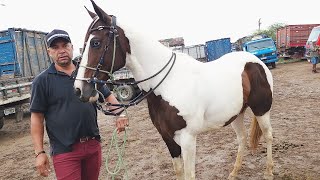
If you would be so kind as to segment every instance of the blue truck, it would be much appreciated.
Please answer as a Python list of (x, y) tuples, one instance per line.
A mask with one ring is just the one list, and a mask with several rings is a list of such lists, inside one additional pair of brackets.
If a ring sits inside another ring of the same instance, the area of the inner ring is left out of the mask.
[(257, 36), (259, 37), (254, 37), (250, 40), (246, 42), (242, 45), (242, 50), (245, 51), (249, 52), (255, 55), (256, 56), (268, 66), (272, 66), (272, 68), (276, 68), (276, 62), (278, 62), (277, 50), (276, 47), (275, 43), (272, 38), (270, 38), (262, 36)]
[(15, 113), (16, 121), (22, 121), (25, 105), (29, 104), (31, 84), (34, 77), (47, 68), (52, 62), (47, 52), (47, 48), (44, 39), (47, 33), (45, 32), (30, 30), (19, 28), (11, 28), (0, 31), (0, 130), (4, 124), (4, 117)]

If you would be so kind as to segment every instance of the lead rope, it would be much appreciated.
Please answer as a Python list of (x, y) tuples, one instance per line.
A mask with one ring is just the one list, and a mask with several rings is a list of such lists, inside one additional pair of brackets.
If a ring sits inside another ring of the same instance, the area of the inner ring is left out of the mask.
[[(125, 129), (124, 134), (123, 142), (121, 146), (119, 148), (119, 145), (117, 133), (117, 129), (115, 129), (112, 136), (110, 145), (107, 153), (106, 162), (106, 167), (107, 173), (111, 175), (111, 179), (114, 180), (116, 176), (121, 171), (119, 170), (124, 169), (125, 177), (123, 178), (127, 180), (128, 178), (127, 170), (125, 162), (123, 158), (125, 151), (125, 147), (127, 140), (127, 129)], [(114, 146), (118, 157), (116, 163), (115, 168), (114, 166), (113, 170), (110, 170), (108, 166), (109, 164), (109, 160), (112, 148)]]
[[(116, 176), (116, 174), (117, 176), (122, 168), (124, 171), (124, 179), (127, 180), (128, 180), (127, 168), (125, 162), (123, 158), (125, 154), (125, 148), (127, 140), (127, 134), (128, 130), (126, 127), (124, 131), (123, 142), (122, 144), (119, 148), (119, 141), (118, 136), (117, 129), (114, 129), (109, 147), (107, 153), (105, 164), (106, 164), (106, 170), (109, 175), (110, 175), (112, 180), (114, 180)], [(113, 169), (111, 171), (109, 168), (109, 159), (111, 159), (111, 151), (114, 146), (114, 148), (118, 158)], [(129, 120), (127, 109), (126, 107), (124, 111)], [(122, 100), (123, 101), (120, 96), (120, 100), (122, 104)], [(114, 90), (115, 90), (117, 94), (117, 90), (116, 87)]]
[[(119, 173), (122, 168), (124, 171), (124, 179), (127, 180), (128, 180), (127, 168), (125, 162), (123, 158), (125, 154), (125, 148), (127, 140), (127, 129), (126, 127), (124, 131), (123, 142), (122, 144), (119, 148), (119, 142), (118, 138), (117, 129), (116, 129), (113, 131), (111, 140), (110, 145), (108, 149), (105, 164), (107, 173), (110, 175), (112, 180), (116, 179), (115, 178)], [(109, 168), (109, 159), (111, 159), (111, 151), (114, 146), (114, 148), (115, 150), (118, 158), (113, 169), (111, 171)], [(118, 94), (118, 88), (114, 88), (113, 91), (114, 92), (116, 93), (117, 97), (120, 97), (120, 102), (123, 103), (123, 99)], [(126, 109), (125, 107), (124, 112), (128, 118), (129, 119), (127, 108)], [(112, 75), (111, 72), (109, 76), (111, 80), (115, 80), (114, 79), (113, 73)], [(114, 62), (114, 61), (115, 60), (111, 61)], [(112, 65), (113, 67), (113, 62)]]

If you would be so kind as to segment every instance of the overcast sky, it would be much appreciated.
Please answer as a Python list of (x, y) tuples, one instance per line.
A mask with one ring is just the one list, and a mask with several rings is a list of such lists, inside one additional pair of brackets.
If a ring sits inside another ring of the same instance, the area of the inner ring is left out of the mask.
[[(223, 38), (230, 37), (232, 42), (236, 41), (239, 38), (250, 34), (259, 28), (258, 21), (261, 17), (261, 29), (266, 29), (271, 25), (275, 23), (296, 24), (320, 24), (320, 0), (305, 0), (301, 1), (285, 0), (265, 0), (263, 1), (255, 0), (160, 0), (94, 0), (103, 10), (109, 14), (116, 15), (119, 21), (129, 21), (141, 29), (149, 33), (153, 34), (156, 39), (163, 39), (177, 37), (183, 37), (186, 45), (190, 45), (203, 44), (207, 41)], [(91, 18), (85, 9), (84, 6), (93, 11), (92, 5), (89, 0), (0, 0), (0, 30), (5, 30), (12, 27), (48, 32), (56, 28), (64, 29), (69, 32), (76, 51), (82, 46), (85, 33), (88, 27), (91, 22)]]

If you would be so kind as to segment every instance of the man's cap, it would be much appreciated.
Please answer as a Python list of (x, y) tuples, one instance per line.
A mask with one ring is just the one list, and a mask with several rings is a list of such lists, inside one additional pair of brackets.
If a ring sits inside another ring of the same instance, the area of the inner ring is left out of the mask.
[(59, 38), (62, 38), (68, 41), (69, 42), (71, 42), (71, 40), (68, 33), (66, 31), (57, 29), (54, 29), (54, 30), (47, 34), (46, 36), (46, 40), (48, 47), (51, 47), (53, 41)]

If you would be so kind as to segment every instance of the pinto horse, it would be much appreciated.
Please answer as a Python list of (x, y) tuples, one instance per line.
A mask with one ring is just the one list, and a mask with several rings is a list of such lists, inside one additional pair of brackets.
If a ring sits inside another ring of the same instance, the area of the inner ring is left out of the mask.
[(148, 36), (142, 31), (117, 21), (115, 16), (109, 15), (102, 10), (95, 2), (91, 0), (95, 13), (87, 10), (93, 20), (87, 31), (82, 59), (78, 69), (74, 86), (76, 92), (82, 101), (94, 101), (98, 100), (97, 85), (102, 80), (107, 81), (111, 73), (125, 66), (131, 70), (136, 81), (141, 82), (137, 85), (145, 93), (151, 120), (166, 144), (171, 156), (177, 179), (195, 179), (196, 142), (196, 138), (199, 133), (224, 127), (230, 124), (235, 131), (239, 145), (236, 159), (233, 170), (229, 175), (229, 179), (235, 179), (241, 166), (245, 148), (247, 135), (244, 123), (244, 113), (249, 106), (254, 114), (251, 127), (251, 138), (250, 143), (252, 148), (256, 148), (262, 134), (266, 140), (267, 152), (265, 179), (273, 179), (272, 141), (273, 141), (270, 113), (273, 95), (273, 79), (270, 71), (265, 64), (252, 54), (245, 52), (234, 52), (227, 54), (212, 62), (202, 63), (183, 53), (174, 52), (156, 40)]

